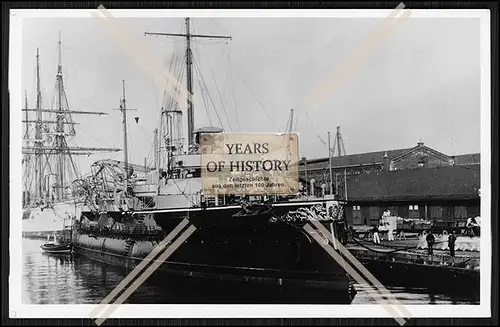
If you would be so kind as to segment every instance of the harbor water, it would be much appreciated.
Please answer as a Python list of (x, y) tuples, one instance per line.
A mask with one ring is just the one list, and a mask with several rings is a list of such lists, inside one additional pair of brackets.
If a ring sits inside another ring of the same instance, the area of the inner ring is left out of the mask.
[[(23, 256), (22, 301), (26, 304), (97, 304), (111, 292), (126, 276), (128, 272), (124, 269), (91, 260), (83, 256), (62, 254), (51, 254), (43, 253), (40, 247), (42, 240), (23, 239)], [(285, 303), (290, 299), (290, 295), (283, 292), (280, 296), (280, 291), (270, 291), (268, 287), (263, 289), (241, 285), (239, 289), (232, 286), (204, 281), (186, 283), (179, 279), (153, 274), (133, 293), (125, 303), (136, 304), (225, 303), (237, 303), (241, 301), (241, 294), (245, 294), (247, 303), (259, 303), (264, 298), (272, 298), (273, 303)], [(438, 293), (428, 289), (411, 289), (384, 285), (402, 304), (479, 304), (473, 299)], [(372, 296), (373, 290), (364, 288), (355, 284), (356, 294), (351, 304), (368, 304), (376, 301)], [(307, 294), (294, 294), (299, 298), (311, 298), (316, 299), (315, 303), (331, 303), (331, 299), (322, 298), (321, 293)], [(273, 293), (275, 297), (270, 297), (268, 293)]]

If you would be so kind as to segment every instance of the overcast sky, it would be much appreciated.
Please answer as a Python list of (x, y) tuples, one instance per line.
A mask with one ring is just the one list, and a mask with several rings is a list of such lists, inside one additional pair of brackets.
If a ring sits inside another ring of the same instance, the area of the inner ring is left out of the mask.
[[(200, 40), (193, 43), (193, 53), (226, 132), (284, 132), (291, 107), (295, 109), (297, 125), (294, 130), (300, 134), (300, 154), (312, 158), (327, 156), (327, 131), (335, 135), (336, 125), (341, 127), (347, 154), (412, 147), (421, 139), (430, 147), (450, 155), (480, 152), (480, 67), (479, 18), (413, 18), (391, 33), (378, 49), (353, 76), (348, 79), (318, 108), (311, 107), (303, 100), (323, 78), (327, 77), (374, 28), (381, 19), (367, 18), (256, 18), (241, 19), (219, 18), (194, 18), (192, 22), (193, 33), (232, 35), (231, 41)], [(27, 91), (30, 107), (35, 107), (36, 91), (35, 83), (36, 47), (40, 48), (41, 76), (44, 105), (50, 106), (53, 98), (57, 64), (57, 44), (59, 30), (62, 36), (62, 55), (65, 87), (72, 110), (108, 111), (108, 116), (74, 116), (78, 135), (72, 143), (81, 146), (122, 147), (121, 115), (113, 108), (118, 108), (122, 90), (121, 80), (125, 80), (128, 106), (139, 110), (129, 113), (130, 160), (141, 165), (151, 152), (153, 129), (157, 126), (164, 90), (154, 83), (152, 76), (111, 37), (95, 19), (31, 18), (23, 22), (23, 90)], [(174, 52), (184, 50), (185, 44), (182, 39), (144, 36), (145, 31), (179, 33), (184, 32), (184, 20), (180, 18), (142, 19), (119, 19), (127, 29), (126, 33), (141, 39), (151, 52), (167, 67)], [(220, 124), (210, 101), (208, 111), (200, 95), (200, 77), (194, 68), (195, 116), (195, 127)], [(79, 167), (85, 172), (90, 162), (105, 157), (122, 160), (122, 152), (84, 158)], [(139, 117), (138, 125), (132, 117)]]

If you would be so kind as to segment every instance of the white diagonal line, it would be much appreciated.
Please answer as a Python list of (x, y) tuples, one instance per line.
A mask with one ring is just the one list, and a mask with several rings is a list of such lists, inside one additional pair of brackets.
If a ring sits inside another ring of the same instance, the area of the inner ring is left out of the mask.
[[(337, 245), (340, 251), (368, 280), (381, 292), (395, 303), (399, 305), (399, 307), (404, 315), (408, 317), (411, 315), (401, 303), (380, 283), (371, 272), (362, 265), (342, 244), (342, 243), (337, 241)], [(336, 239), (320, 222), (316, 221), (311, 222), (326, 235), (332, 237), (330, 238)]]
[(120, 296), (114, 303), (113, 305), (106, 304), (106, 311), (96, 321), (96, 325), (101, 325), (117, 308), (120, 305), (158, 268), (180, 245), (197, 229), (192, 225), (180, 236), (174, 241), (170, 247), (163, 252), (153, 264), (147, 268), (145, 272), (132, 283)]
[[(315, 240), (319, 245), (323, 247), (326, 252), (334, 259), (339, 263), (343, 260), (337, 252), (328, 244), (323, 244), (320, 236), (315, 233), (313, 228), (309, 224), (305, 224), (304, 228)], [(385, 308), (388, 312), (400, 325), (404, 325), (407, 322), (401, 316), (400, 312), (392, 305), (385, 299), (376, 298), (373, 293), (369, 293), (375, 300)], [(363, 284), (369, 285), (365, 279), (355, 270), (347, 263), (344, 267), (347, 273), (353, 277), (358, 283)]]
[(397, 8), (390, 13), (373, 31), (368, 37), (363, 40), (358, 46), (340, 65), (336, 67), (329, 76), (311, 91), (305, 100), (307, 104), (312, 106), (317, 107), (332, 93), (340, 86), (368, 59), (369, 55), (373, 54), (379, 44), (380, 45), (385, 37), (398, 26), (405, 22), (412, 13), (408, 10), (404, 10), (404, 12), (400, 17), (396, 17), (406, 5), (400, 3)]
[(161, 252), (189, 223), (188, 219), (183, 219), (177, 226), (177, 227), (170, 232), (142, 261), (135, 267), (131, 273), (126, 276), (115, 289), (102, 300), (98, 307), (95, 308), (90, 314), (91, 317), (94, 318), (99, 315), (99, 311), (103, 311), (104, 309), (103, 305), (107, 304), (119, 294), (146, 266), (149, 262)]
[(100, 16), (92, 11), (91, 15), (104, 25), (111, 35), (138, 64), (153, 77), (158, 87), (166, 89), (170, 96), (180, 104), (186, 104), (187, 100), (193, 103), (194, 99), (191, 93), (167, 70), (163, 66), (160, 60), (150, 51), (145, 43), (139, 39), (134, 37), (132, 32), (128, 32), (126, 26), (119, 23), (119, 20), (115, 18), (100, 4), (97, 11), (104, 16)]

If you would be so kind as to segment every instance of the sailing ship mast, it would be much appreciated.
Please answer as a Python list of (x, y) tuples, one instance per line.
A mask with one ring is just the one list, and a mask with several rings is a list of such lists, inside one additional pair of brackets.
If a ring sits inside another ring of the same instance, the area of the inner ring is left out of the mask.
[(36, 185), (36, 189), (35, 198), (40, 199), (42, 196), (42, 182), (43, 178), (42, 167), (42, 148), (43, 146), (41, 133), (42, 121), (41, 100), (40, 79), (39, 48), (37, 48), (36, 64), (37, 62), (36, 71), (37, 91), (36, 108), (37, 116), (35, 128), (35, 155), (36, 169), (35, 167), (36, 176), (35, 180), (37, 184)]
[[(58, 51), (58, 65), (56, 79), (58, 111), (56, 121), (56, 125), (55, 146), (58, 158), (57, 157), (56, 171), (57, 199), (64, 199), (64, 192), (65, 156), (66, 139), (65, 136), (74, 136), (74, 125), (71, 126), (71, 130), (69, 134), (65, 134), (64, 125), (64, 121), (67, 116), (71, 122), (71, 115), (65, 115), (63, 111), (63, 96), (65, 96), (64, 92), (62, 72), (61, 36), (59, 32)], [(72, 161), (71, 154), (68, 154), (70, 160)]]
[(193, 100), (192, 75), (192, 62), (191, 39), (198, 38), (225, 39), (231, 39), (231, 36), (210, 35), (191, 34), (190, 27), (190, 18), (185, 18), (185, 23), (186, 31), (184, 34), (174, 33), (166, 33), (146, 32), (145, 35), (149, 35), (179, 37), (184, 37), (186, 40), (186, 61), (187, 89), (188, 93), (187, 100), (188, 126), (188, 150), (194, 145), (193, 139), (194, 135), (194, 109)]
[[(67, 136), (75, 136), (74, 123), (71, 116), (73, 114), (98, 115), (105, 115), (108, 113), (98, 112), (70, 110), (64, 88), (63, 77), (62, 58), (61, 39), (59, 34), (58, 49), (58, 61), (56, 79), (56, 108), (42, 108), (42, 101), (40, 77), (40, 69), (39, 50), (37, 47), (37, 52), (36, 61), (37, 65), (36, 72), (37, 94), (36, 109), (25, 108), (25, 124), (35, 123), (35, 137), (33, 146), (28, 145), (22, 146), (23, 154), (28, 155), (34, 155), (35, 159), (35, 195), (34, 200), (38, 201), (50, 196), (49, 192), (51, 187), (56, 189), (56, 198), (52, 200), (66, 200), (66, 195), (64, 189), (70, 182), (71, 172), (76, 176), (78, 173), (73, 158), (74, 155), (88, 155), (98, 151), (108, 152), (115, 151), (120, 151), (120, 149), (110, 148), (80, 147), (68, 147)], [(55, 175), (55, 185), (48, 185), (44, 191), (44, 181), (46, 170), (48, 170), (49, 175)], [(55, 136), (50, 146), (45, 146), (42, 134), (51, 136)], [(56, 127), (50, 132), (42, 132), (42, 126), (46, 126), (53, 123)], [(28, 114), (31, 111), (36, 112), (36, 120), (28, 120)], [(44, 119), (43, 113), (55, 115), (55, 120)], [(69, 125), (69, 131), (64, 130)]]

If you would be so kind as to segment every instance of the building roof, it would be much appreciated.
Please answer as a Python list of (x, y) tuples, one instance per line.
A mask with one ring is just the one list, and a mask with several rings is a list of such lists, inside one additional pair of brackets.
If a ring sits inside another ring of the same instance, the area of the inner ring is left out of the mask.
[[(423, 143), (419, 143), (416, 147), (407, 148), (383, 151), (379, 151), (341, 156), (339, 157), (332, 157), (332, 168), (339, 167), (344, 167), (365, 165), (382, 164), (384, 155), (387, 153), (389, 160), (397, 160), (420, 148), (424, 148), (428, 151), (432, 152), (437, 156), (447, 158), (448, 156), (444, 154), (423, 145)], [(455, 155), (455, 165), (463, 165), (480, 164), (480, 153), (474, 153), (472, 154)], [(315, 159), (307, 160), (307, 170), (321, 169), (325, 168), (328, 163), (328, 157)], [(299, 163), (299, 169), (301, 172), (304, 168), (304, 164), (301, 160)]]
[(480, 187), (480, 165), (462, 165), (460, 166), (453, 166), (433, 168), (420, 168), (407, 170), (391, 171), (384, 171), (367, 174), (354, 175), (348, 177), (348, 200), (353, 201), (390, 201), (425, 200), (438, 199), (442, 200), (453, 199), (478, 199), (479, 195), (478, 191)]
[[(383, 163), (383, 158), (386, 152), (390, 160), (391, 159), (411, 150), (413, 148), (406, 148), (404, 149), (399, 149), (384, 151), (380, 151), (365, 153), (348, 155), (337, 157), (332, 157), (332, 167), (356, 166), (366, 164)], [(327, 158), (322, 158), (307, 160), (307, 169), (310, 170), (318, 168), (324, 168), (329, 159)], [(299, 165), (303, 166), (302, 161)]]
[(480, 153), (475, 153), (473, 154), (468, 154), (456, 155), (455, 158), (455, 164), (458, 165), (463, 165), (480, 164)]

